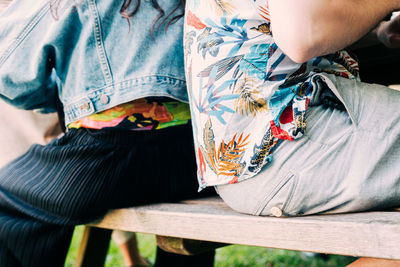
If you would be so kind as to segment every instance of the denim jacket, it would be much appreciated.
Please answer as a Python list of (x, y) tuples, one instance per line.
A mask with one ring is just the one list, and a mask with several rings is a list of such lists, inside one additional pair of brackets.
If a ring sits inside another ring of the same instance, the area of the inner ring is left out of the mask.
[[(183, 19), (178, 20), (165, 31), (165, 24), (151, 32), (154, 21), (159, 14), (149, 0), (142, 1), (139, 11), (129, 23), (119, 13), (123, 1), (109, 0), (69, 0), (53, 1), (60, 4), (57, 9), (50, 9), (49, 0), (14, 0), (11, 4), (0, 16), (0, 98), (22, 109), (39, 109), (43, 111), (54, 111), (56, 107), (56, 95), (62, 101), (66, 124), (122, 103), (148, 96), (165, 96), (187, 102), (187, 96), (184, 74), (182, 35)], [(168, 15), (179, 1), (159, 0), (160, 5)], [(179, 10), (173, 15), (178, 15), (183, 11)]]

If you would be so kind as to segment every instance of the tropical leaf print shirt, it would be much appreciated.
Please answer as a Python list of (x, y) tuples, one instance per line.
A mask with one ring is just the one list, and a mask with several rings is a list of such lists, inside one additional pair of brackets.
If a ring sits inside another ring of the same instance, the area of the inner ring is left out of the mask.
[(328, 72), (348, 78), (358, 78), (358, 65), (344, 50), (331, 55), (316, 58), (304, 64), (295, 63), (284, 54), (275, 43), (271, 32), (269, 10), (267, 0), (187, 0), (187, 6), (185, 22), (185, 61), (198, 168), (200, 187), (238, 182), (252, 177), (272, 160), (272, 152), (281, 141), (292, 141), (304, 135), (306, 125), (305, 112), (313, 94), (311, 76), (319, 72)]

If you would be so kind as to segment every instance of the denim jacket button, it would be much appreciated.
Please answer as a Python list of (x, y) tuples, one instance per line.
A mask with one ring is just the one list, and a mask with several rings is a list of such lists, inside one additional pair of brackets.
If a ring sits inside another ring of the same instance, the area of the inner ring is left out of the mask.
[(106, 95), (101, 95), (100, 98), (101, 103), (104, 104), (108, 104), (109, 102), (109, 97)]
[(276, 207), (272, 207), (271, 210), (271, 214), (276, 217), (281, 217), (283, 214), (282, 210), (280, 208)]
[(90, 106), (91, 105), (87, 102), (83, 104), (78, 108), (81, 110), (89, 110)]

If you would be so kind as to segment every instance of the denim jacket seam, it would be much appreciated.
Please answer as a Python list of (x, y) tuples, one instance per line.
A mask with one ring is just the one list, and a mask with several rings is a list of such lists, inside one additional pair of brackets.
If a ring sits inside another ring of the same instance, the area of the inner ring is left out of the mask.
[(105, 80), (107, 85), (111, 85), (113, 81), (112, 80), (111, 69), (108, 61), (107, 58), (106, 52), (104, 48), (103, 39), (101, 31), (101, 25), (100, 16), (99, 16), (95, 0), (89, 0), (89, 4), (90, 10), (94, 20), (94, 35), (96, 43), (96, 49), (98, 54), (101, 67), (104, 77)]
[[(131, 101), (135, 99), (152, 96), (159, 96), (168, 97), (176, 100), (182, 102), (188, 103), (188, 101), (173, 95), (161, 91), (157, 94), (149, 92), (148, 94), (138, 94), (133, 98), (129, 100), (124, 99), (123, 101), (120, 100), (122, 98), (118, 98), (120, 101), (116, 104), (115, 103), (109, 106), (105, 105), (103, 109), (95, 110), (95, 106), (100, 102), (100, 100), (96, 100), (89, 98), (91, 97), (84, 96), (79, 100), (72, 103), (66, 105), (64, 110), (65, 114), (66, 122), (68, 124), (74, 121), (78, 120), (95, 113), (96, 112), (103, 111), (108, 109), (114, 106)], [(82, 109), (85, 105), (86, 107)]]
[[(140, 81), (140, 78), (120, 82), (115, 84), (103, 86), (86, 92), (78, 96), (71, 98), (64, 99), (64, 110), (66, 118), (66, 121), (74, 121), (99, 111), (107, 109), (109, 104), (104, 104), (104, 109), (98, 109), (98, 105), (101, 104), (101, 96), (105, 95), (109, 97), (109, 101), (115, 105), (130, 101), (135, 99), (152, 95), (153, 91), (147, 95), (142, 92), (132, 91), (130, 89), (135, 86), (139, 87), (149, 85), (156, 88), (158, 84), (168, 84), (172, 91), (166, 92), (161, 90), (156, 94), (159, 96), (165, 96), (181, 100), (178, 94), (174, 94), (177, 90), (175, 89), (181, 89), (186, 86), (186, 82), (182, 80), (170, 77), (166, 80), (164, 80), (160, 83), (158, 79), (163, 76), (145, 76), (150, 78), (154, 77), (157, 79), (150, 79), (148, 82), (136, 83), (134, 81)], [(131, 96), (128, 98), (124, 98), (124, 101), (121, 101), (121, 96)]]
[(50, 9), (49, 5), (46, 4), (41, 8), (40, 9), (32, 19), (23, 29), (12, 42), (2, 55), (0, 55), (0, 69), (9, 57), (26, 38), (33, 29)]
[[(175, 87), (186, 87), (186, 81), (182, 79), (169, 75), (147, 75), (143, 76), (122, 81), (105, 85), (100, 87), (90, 88), (81, 95), (79, 96), (75, 96), (72, 98), (65, 98), (64, 100), (69, 103), (73, 103), (80, 102), (82, 98), (87, 97), (92, 99), (98, 96), (104, 94), (108, 94), (110, 95), (116, 92), (114, 90), (110, 93), (106, 91), (113, 89), (118, 88), (118, 90), (122, 90), (129, 89), (133, 85), (140, 86), (150, 84), (161, 84), (156, 78), (167, 78), (163, 83), (169, 84)], [(140, 80), (149, 78), (149, 81), (145, 82), (139, 82)], [(155, 77), (156, 79), (150, 79)]]

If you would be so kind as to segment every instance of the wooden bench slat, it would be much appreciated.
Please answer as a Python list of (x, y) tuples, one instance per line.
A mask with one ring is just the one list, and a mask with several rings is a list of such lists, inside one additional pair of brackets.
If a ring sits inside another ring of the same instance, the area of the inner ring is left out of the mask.
[(335, 215), (325, 215), (285, 218), (262, 217), (240, 214), (234, 211), (219, 201), (207, 201), (203, 205), (201, 201), (196, 204), (181, 203), (159, 204), (126, 209), (114, 210), (101, 220), (93, 225), (99, 227), (149, 233), (160, 235), (233, 244), (239, 244), (255, 246), (319, 252), (323, 253), (396, 259), (400, 259), (400, 212), (369, 212)]
[(190, 204), (195, 204), (200, 205), (198, 204), (205, 205), (213, 205), (211, 206), (218, 205), (227, 207), (223, 200), (219, 197), (206, 197), (204, 198), (194, 199), (184, 200), (179, 202), (179, 203)]

